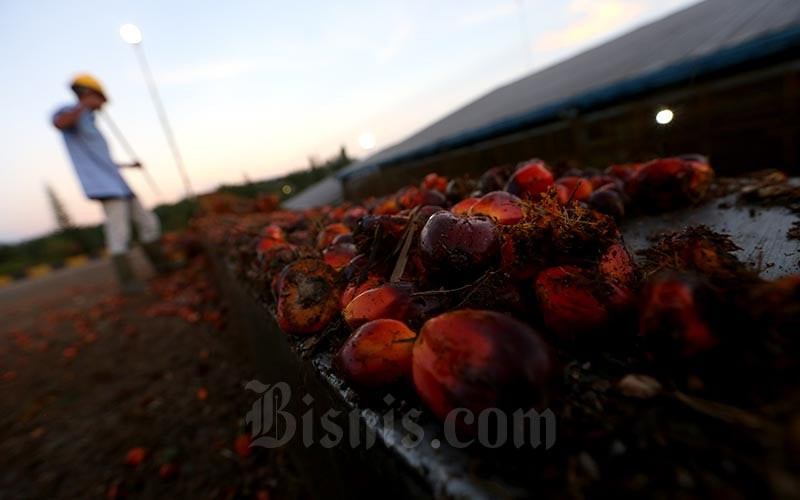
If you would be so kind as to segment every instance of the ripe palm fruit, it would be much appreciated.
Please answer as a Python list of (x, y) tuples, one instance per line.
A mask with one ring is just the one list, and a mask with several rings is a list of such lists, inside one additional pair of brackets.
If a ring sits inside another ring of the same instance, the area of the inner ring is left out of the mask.
[(622, 218), (625, 214), (625, 196), (613, 184), (607, 184), (600, 187), (592, 193), (588, 199), (588, 205), (593, 209), (616, 218)]
[(443, 420), (454, 408), (467, 408), (476, 416), (485, 408), (527, 409), (545, 402), (550, 379), (554, 366), (548, 345), (540, 335), (527, 325), (505, 314), (492, 311), (465, 309), (440, 314), (425, 323), (413, 348), (412, 370), (414, 384), (418, 393), (436, 416)]
[(426, 270), (432, 275), (452, 281), (465, 281), (480, 275), (490, 268), (498, 265), (500, 261), (500, 248), (501, 240), (498, 228), (492, 220), (483, 216), (458, 216), (447, 211), (440, 211), (430, 217), (420, 233), (419, 247), (422, 260)]
[(360, 219), (353, 234), (355, 242), (360, 252), (369, 255), (373, 249), (373, 245), (377, 245), (377, 249), (378, 255), (385, 255), (392, 252), (402, 237), (409, 222), (409, 217), (405, 215), (367, 215)]
[(430, 173), (425, 176), (422, 182), (421, 186), (426, 189), (436, 190), (443, 193), (446, 191), (448, 184), (448, 179), (435, 173)]
[(472, 206), (469, 212), (470, 215), (484, 215), (492, 217), (499, 225), (508, 225), (515, 224), (524, 219), (524, 213), (520, 199), (516, 196), (504, 191), (495, 191), (487, 194), (480, 198), (479, 201)]
[(265, 252), (271, 248), (276, 246), (285, 244), (286, 242), (283, 231), (280, 227), (274, 224), (270, 224), (262, 230), (260, 239), (257, 246), (257, 251), (261, 253)]
[(353, 280), (345, 287), (340, 299), (340, 307), (343, 311), (353, 299), (362, 293), (382, 285), (385, 281), (380, 275), (370, 274), (364, 281), (359, 283), (357, 277)]
[(478, 183), (478, 190), (482, 193), (486, 193), (504, 189), (507, 183), (509, 178), (513, 172), (511, 165), (502, 165), (489, 168), (482, 175)]
[(323, 262), (338, 271), (342, 269), (349, 264), (356, 255), (357, 249), (353, 243), (338, 243), (330, 246), (323, 251)]
[(692, 275), (673, 273), (662, 273), (653, 278), (644, 290), (639, 319), (639, 333), (648, 348), (655, 356), (667, 359), (678, 357), (691, 357), (714, 347), (718, 342), (706, 318), (704, 309), (715, 302), (712, 292), (699, 279)]
[(330, 246), (336, 237), (342, 234), (348, 234), (352, 232), (349, 227), (342, 223), (334, 223), (326, 226), (317, 236), (316, 247), (321, 250)]
[(546, 269), (537, 276), (535, 283), (535, 289), (541, 312), (545, 325), (551, 330), (559, 335), (569, 339), (574, 339), (581, 335), (604, 325), (608, 319), (608, 312), (605, 306), (597, 299), (596, 284), (588, 275), (587, 271), (576, 266), (559, 266)]
[(359, 294), (344, 308), (343, 315), (345, 321), (351, 329), (355, 329), (368, 322), (378, 319), (395, 319), (408, 324), (427, 316), (441, 305), (435, 298), (422, 295), (414, 295), (416, 289), (413, 283), (407, 282), (397, 282), (382, 285)]
[(537, 200), (547, 189), (553, 185), (553, 175), (551, 171), (543, 161), (534, 159), (519, 166), (507, 183), (505, 190), (525, 200)]
[(678, 158), (666, 158), (651, 161), (637, 170), (633, 174), (625, 183), (625, 191), (642, 209), (649, 211), (670, 209), (699, 201), (704, 197), (713, 180), (714, 173), (710, 166), (706, 163)]
[(344, 378), (362, 387), (379, 388), (405, 380), (410, 380), (413, 344), (416, 334), (400, 321), (392, 319), (378, 319), (364, 324), (351, 334), (336, 354), (335, 363)]
[(472, 207), (481, 199), (478, 198), (470, 197), (464, 199), (457, 203), (451, 208), (451, 212), (457, 215), (467, 215)]
[(302, 258), (288, 265), (284, 268), (278, 280), (278, 295), (277, 314), (279, 326), (286, 332), (294, 334), (311, 334), (321, 330), (339, 313), (339, 302), (340, 292), (337, 284), (336, 273), (332, 268), (316, 258)]
[(572, 176), (562, 177), (555, 181), (555, 185), (560, 185), (566, 187), (567, 198), (578, 201), (585, 201), (589, 199), (593, 191), (591, 183), (588, 179)]

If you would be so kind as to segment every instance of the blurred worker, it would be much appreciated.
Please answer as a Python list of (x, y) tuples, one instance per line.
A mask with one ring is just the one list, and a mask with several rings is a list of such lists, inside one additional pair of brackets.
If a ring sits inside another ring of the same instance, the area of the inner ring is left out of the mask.
[(141, 164), (118, 165), (112, 160), (107, 142), (95, 125), (95, 114), (107, 101), (103, 88), (96, 79), (88, 75), (78, 75), (70, 85), (79, 100), (76, 104), (62, 107), (53, 115), (53, 123), (62, 133), (71, 160), (87, 197), (101, 202), (105, 213), (105, 240), (123, 293), (133, 293), (144, 291), (144, 285), (135, 277), (128, 256), (128, 250), (131, 234), (131, 219), (136, 223), (140, 240), (147, 256), (159, 272), (167, 272), (174, 266), (163, 254), (160, 243), (160, 224), (155, 214), (145, 209), (125, 181), (119, 171), (120, 166), (140, 168)]

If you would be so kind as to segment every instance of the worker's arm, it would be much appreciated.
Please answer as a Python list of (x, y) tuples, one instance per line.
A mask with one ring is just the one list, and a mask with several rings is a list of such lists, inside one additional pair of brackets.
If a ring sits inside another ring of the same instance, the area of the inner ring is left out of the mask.
[(59, 112), (54, 116), (53, 121), (54, 126), (60, 130), (72, 129), (76, 124), (81, 115), (87, 108), (83, 104), (79, 103), (75, 107)]

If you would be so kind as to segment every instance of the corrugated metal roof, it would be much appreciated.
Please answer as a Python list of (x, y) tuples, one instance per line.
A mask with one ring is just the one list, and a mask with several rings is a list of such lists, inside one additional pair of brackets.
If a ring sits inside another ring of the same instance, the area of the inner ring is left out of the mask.
[[(662, 84), (671, 84), (703, 72), (764, 55), (790, 44), (800, 43), (800, 0), (708, 0), (635, 30), (606, 43), (516, 81), (496, 89), (423, 129), (401, 142), (341, 171), (337, 176), (342, 178), (416, 155), (421, 156), (469, 142), (514, 126), (520, 126), (564, 108), (622, 97), (637, 90), (652, 90)], [(749, 43), (748, 51), (737, 50)], [(784, 36), (791, 31), (792, 37)]]

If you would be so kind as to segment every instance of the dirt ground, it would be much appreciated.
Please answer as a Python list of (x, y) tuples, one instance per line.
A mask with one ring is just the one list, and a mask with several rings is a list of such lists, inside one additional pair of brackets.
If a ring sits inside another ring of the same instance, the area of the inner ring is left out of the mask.
[[(189, 268), (164, 279), (150, 279), (151, 292), (134, 298), (117, 296), (107, 260), (0, 289), (0, 498), (293, 498), (302, 496), (302, 486), (281, 451), (250, 448), (244, 418), (254, 399), (242, 386), (255, 375), (248, 360), (225, 327), (225, 313), (210, 279), (207, 263), (198, 257)], [(137, 265), (140, 274), (149, 272), (139, 255)]]

